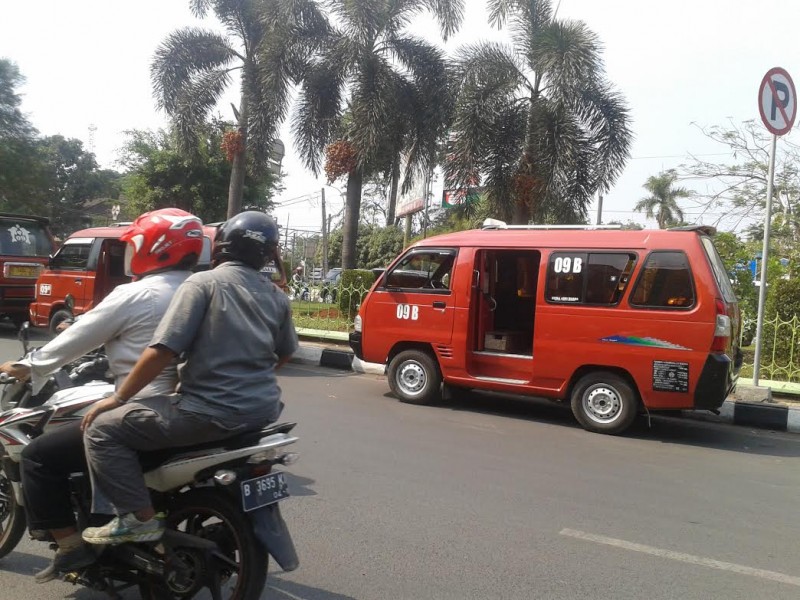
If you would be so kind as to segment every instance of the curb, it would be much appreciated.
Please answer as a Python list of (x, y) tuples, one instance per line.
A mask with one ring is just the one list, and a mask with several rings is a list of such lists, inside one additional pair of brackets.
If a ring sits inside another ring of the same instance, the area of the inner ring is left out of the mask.
[[(720, 406), (718, 415), (701, 411), (682, 411), (682, 415), (686, 418), (782, 431), (800, 433), (800, 406), (789, 406), (771, 402), (771, 394), (766, 393), (765, 402), (754, 402), (727, 400)], [(289, 362), (370, 374), (381, 375), (385, 374), (385, 365), (360, 361), (351, 350), (332, 349), (328, 347), (305, 344), (301, 344)], [(759, 389), (753, 389), (753, 393), (758, 393)], [(769, 388), (763, 388), (765, 392), (769, 392)]]
[(352, 351), (332, 349), (325, 347), (305, 344), (301, 344), (289, 362), (295, 363), (306, 364), (362, 373), (381, 375), (385, 374), (385, 366), (382, 364), (365, 362), (356, 357)]
[(719, 409), (719, 415), (707, 414), (701, 411), (682, 411), (684, 417), (692, 418), (700, 420), (709, 420), (743, 426), (795, 433), (800, 433), (800, 407), (777, 404), (754, 403), (738, 401), (726, 400)]

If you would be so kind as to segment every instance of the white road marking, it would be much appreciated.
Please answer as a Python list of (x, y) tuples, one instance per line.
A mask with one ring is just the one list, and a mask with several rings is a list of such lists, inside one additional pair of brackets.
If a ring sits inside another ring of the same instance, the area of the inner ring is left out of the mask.
[(282, 589), (269, 585), (265, 586), (284, 595), (292, 599), (293, 600), (305, 600), (305, 599), (299, 596), (293, 594)]
[(741, 565), (654, 547), (618, 539), (565, 528), (560, 531), (561, 535), (602, 544), (682, 562), (760, 578), (800, 587), (800, 577), (792, 576), (777, 572), (749, 567)]

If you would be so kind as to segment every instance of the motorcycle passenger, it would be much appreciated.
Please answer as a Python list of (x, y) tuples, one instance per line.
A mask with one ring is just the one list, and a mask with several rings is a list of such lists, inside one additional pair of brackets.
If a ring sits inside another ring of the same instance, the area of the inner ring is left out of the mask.
[[(174, 293), (189, 275), (201, 254), (203, 235), (201, 219), (180, 209), (168, 208), (146, 213), (137, 218), (119, 237), (126, 244), (125, 261), (126, 273), (135, 277), (135, 281), (116, 287), (107, 297), (46, 345), (32, 352), (22, 360), (8, 362), (0, 366), (0, 370), (18, 379), (31, 378), (35, 392), (57, 369), (104, 345), (117, 388), (122, 383), (149, 342)], [(58, 547), (53, 563), (36, 576), (38, 582), (48, 581), (61, 572), (77, 569), (93, 562), (96, 555), (83, 542), (77, 529), (71, 502), (68, 480), (70, 473), (86, 469), (80, 421), (71, 424), (64, 425), (33, 440), (22, 452), (22, 477), (28, 523), (31, 531), (49, 530)], [(178, 377), (174, 360), (140, 392), (145, 395), (174, 393)]]
[[(270, 259), (279, 264), (278, 227), (273, 219), (257, 211), (245, 211), (228, 220), (218, 230), (212, 254), (214, 269), (190, 276), (175, 295), (150, 344), (115, 394), (94, 405), (83, 420), (88, 464), (95, 484), (95, 499), (99, 493), (113, 505), (116, 515), (106, 526), (84, 529), (83, 539), (93, 544), (115, 544), (131, 541), (153, 541), (162, 537), (164, 525), (152, 506), (136, 451), (163, 449), (219, 440), (250, 430), (259, 429), (278, 419), (283, 407), (275, 372), (295, 351), (298, 344), (287, 296), (259, 273)], [(142, 389), (180, 354), (185, 360), (179, 372), (179, 386), (177, 395), (135, 399)]]

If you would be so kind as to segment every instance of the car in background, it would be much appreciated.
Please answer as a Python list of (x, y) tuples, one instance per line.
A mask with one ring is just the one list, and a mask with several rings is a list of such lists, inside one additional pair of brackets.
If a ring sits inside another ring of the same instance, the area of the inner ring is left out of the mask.
[[(35, 286), (35, 297), (29, 307), (29, 316), (32, 326), (49, 328), (55, 334), (60, 324), (86, 312), (101, 301), (117, 286), (132, 280), (126, 275), (124, 261), (125, 243), (118, 239), (126, 229), (125, 224), (109, 227), (95, 227), (74, 232), (47, 262), (47, 268), (41, 271)], [(212, 244), (216, 233), (216, 226), (204, 226), (204, 244), (195, 271), (210, 269)]]
[(341, 268), (331, 268), (326, 274), (321, 283), (319, 295), (320, 300), (325, 303), (335, 303), (338, 296), (339, 286), (343, 269)]
[(45, 267), (50, 256), (54, 251), (56, 246), (49, 227), (49, 219), (37, 216), (0, 213), (0, 315), (8, 316), (17, 327), (28, 318), (28, 308), (35, 296), (35, 284), (38, 277)]

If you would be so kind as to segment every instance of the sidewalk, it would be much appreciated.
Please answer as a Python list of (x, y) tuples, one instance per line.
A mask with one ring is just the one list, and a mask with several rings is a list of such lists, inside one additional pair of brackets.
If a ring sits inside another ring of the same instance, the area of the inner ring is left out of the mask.
[[(800, 398), (796, 399), (785, 396), (774, 396), (769, 388), (755, 387), (740, 379), (736, 392), (729, 397), (720, 408), (718, 415), (705, 411), (682, 411), (682, 415), (686, 418), (782, 431), (800, 433)], [(362, 362), (346, 345), (316, 342), (302, 339), (298, 350), (292, 358), (292, 362), (378, 375), (382, 375), (386, 372), (383, 364)]]

